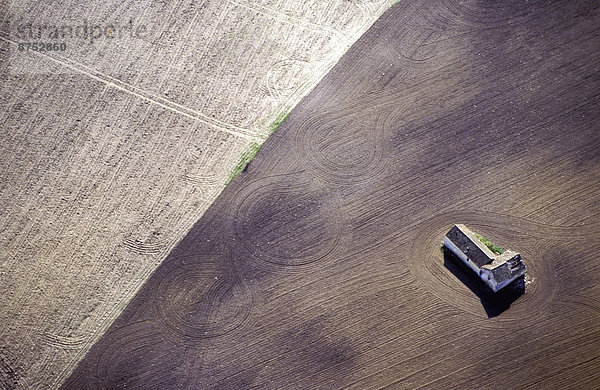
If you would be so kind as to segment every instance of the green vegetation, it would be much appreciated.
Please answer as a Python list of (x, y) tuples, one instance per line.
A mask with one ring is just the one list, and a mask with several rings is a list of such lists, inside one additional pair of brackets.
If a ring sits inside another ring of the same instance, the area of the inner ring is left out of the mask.
[(275, 132), (279, 127), (282, 124), (286, 121), (290, 114), (289, 112), (285, 113), (285, 112), (279, 115), (271, 125), (270, 124), (269, 130), (271, 134)]
[(475, 236), (482, 242), (493, 252), (497, 254), (502, 254), (503, 252), (503, 250), (499, 247), (488, 240), (484, 237), (476, 233), (475, 232)]
[(440, 251), (443, 253), (445, 253), (445, 250), (446, 248), (444, 244), (441, 244), (440, 247)]
[[(260, 149), (262, 145), (258, 143), (254, 142), (250, 145), (250, 149), (242, 154), (240, 160), (231, 173), (225, 185), (228, 186), (234, 178), (238, 176), (244, 169), (254, 158)], [(275, 120), (269, 127), (269, 130), (271, 134), (275, 132), (279, 127), (282, 124), (286, 121), (290, 114), (289, 112), (284, 112), (279, 115)]]
[(254, 142), (250, 145), (250, 149), (242, 154), (240, 160), (231, 173), (226, 183), (226, 186), (230, 184), (232, 180), (236, 177), (243, 171), (247, 164), (249, 164), (254, 158), (260, 149), (262, 145), (258, 143)]

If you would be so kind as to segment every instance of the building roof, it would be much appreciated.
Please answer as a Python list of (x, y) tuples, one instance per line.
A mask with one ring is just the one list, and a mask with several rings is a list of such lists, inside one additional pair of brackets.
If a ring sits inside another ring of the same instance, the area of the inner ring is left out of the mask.
[[(522, 261), (520, 254), (510, 250), (506, 250), (501, 254), (497, 254), (491, 251), (479, 237), (465, 226), (461, 224), (457, 224), (452, 227), (450, 231), (445, 236), (453, 245), (449, 248), (462, 259), (461, 260), (474, 269), (483, 280), (491, 287), (493, 291), (497, 291), (505, 286), (518, 277), (524, 274), (526, 267)], [(463, 253), (457, 253), (458, 250)]]
[(461, 251), (474, 263), (480, 268), (484, 265), (492, 263), (497, 257), (487, 246), (476, 237), (472, 231), (462, 224), (455, 224), (452, 228), (446, 235), (458, 248)]

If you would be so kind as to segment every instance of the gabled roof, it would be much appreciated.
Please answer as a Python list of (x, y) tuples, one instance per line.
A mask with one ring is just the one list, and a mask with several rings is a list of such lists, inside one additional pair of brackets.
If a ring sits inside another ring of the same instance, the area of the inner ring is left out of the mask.
[(507, 285), (518, 277), (524, 274), (526, 270), (526, 266), (522, 261), (520, 254), (507, 249), (501, 254), (497, 254), (491, 251), (483, 241), (477, 235), (462, 224), (457, 224), (452, 227), (450, 231), (446, 234), (444, 241), (451, 251), (455, 253), (462, 261), (475, 271), (484, 282), (495, 292)]
[(497, 255), (492, 252), (487, 246), (476, 237), (472, 231), (462, 224), (455, 224), (452, 228), (446, 235), (458, 248), (461, 251), (474, 263), (480, 268), (484, 265), (493, 262)]
[(520, 255), (513, 252), (514, 256), (509, 259), (504, 259), (504, 262), (498, 263), (496, 261), (483, 267), (482, 270), (488, 270), (495, 280), (496, 286), (491, 286), (494, 291), (496, 291), (506, 285), (511, 281), (525, 273), (526, 267), (522, 261)]

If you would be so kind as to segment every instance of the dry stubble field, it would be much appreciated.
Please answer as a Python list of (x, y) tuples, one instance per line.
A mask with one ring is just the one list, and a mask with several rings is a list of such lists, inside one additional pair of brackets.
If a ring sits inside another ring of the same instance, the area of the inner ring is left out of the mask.
[[(267, 142), (248, 170), (233, 182), (165, 260), (101, 340), (92, 349), (65, 384), (64, 389), (115, 388), (241, 388), (306, 389), (311, 388), (584, 389), (600, 387), (600, 264), (598, 260), (600, 223), (600, 140), (599, 5), (586, 1), (405, 1), (392, 8), (358, 41)], [(466, 224), (495, 242), (521, 252), (531, 276), (524, 295), (509, 303), (495, 302), (473, 279), (449, 262), (439, 250), (444, 233), (458, 221)]]
[[(59, 386), (94, 342), (100, 337), (150, 275), (220, 193), (242, 155), (268, 137), (270, 125), (294, 106), (323, 76), (389, 5), (389, 0), (331, 1), (258, 0), (214, 1), (85, 1), (0, 1), (0, 218), (0, 389), (45, 389)], [(82, 35), (59, 40), (67, 43), (66, 52), (19, 52), (18, 42), (52, 41), (52, 26), (75, 32), (79, 26), (110, 28), (113, 35), (93, 40)], [(130, 35), (139, 28), (145, 33)]]

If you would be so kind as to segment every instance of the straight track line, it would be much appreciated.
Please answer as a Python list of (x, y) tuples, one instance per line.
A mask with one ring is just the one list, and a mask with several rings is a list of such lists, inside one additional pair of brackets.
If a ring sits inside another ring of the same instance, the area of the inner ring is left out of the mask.
[[(216, 129), (241, 138), (253, 140), (266, 140), (267, 135), (260, 134), (253, 131), (232, 125), (207, 116), (200, 112), (180, 104), (156, 95), (143, 89), (124, 82), (118, 79), (102, 73), (76, 61), (60, 59), (52, 55), (40, 52), (33, 52), (63, 66), (101, 82), (108, 86), (124, 91), (149, 102), (160, 106), (166, 109), (189, 118), (193, 120), (202, 122)], [(0, 40), (17, 45), (17, 42), (7, 37), (5, 32), (0, 32)]]

